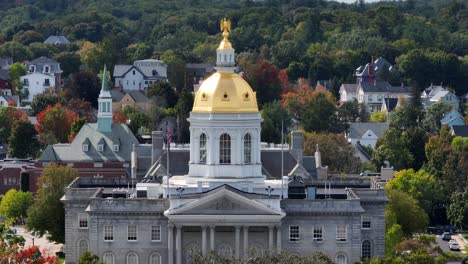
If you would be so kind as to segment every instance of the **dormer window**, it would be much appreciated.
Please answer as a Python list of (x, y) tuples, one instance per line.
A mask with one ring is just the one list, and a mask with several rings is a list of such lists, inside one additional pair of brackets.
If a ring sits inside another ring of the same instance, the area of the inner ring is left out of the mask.
[(89, 145), (87, 144), (83, 144), (82, 146), (82, 150), (83, 152), (87, 152), (89, 149)]
[(158, 74), (156, 70), (152, 70), (152, 75), (155, 76)]
[(31, 73), (35, 72), (35, 68), (36, 69), (34, 65), (30, 65), (29, 70)]
[(113, 147), (113, 151), (115, 152), (119, 152), (119, 150), (120, 148), (118, 144), (114, 144)]

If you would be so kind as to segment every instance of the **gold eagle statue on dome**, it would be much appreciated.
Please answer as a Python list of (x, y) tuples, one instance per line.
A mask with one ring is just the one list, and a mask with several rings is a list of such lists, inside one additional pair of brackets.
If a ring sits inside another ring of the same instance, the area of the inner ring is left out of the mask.
[(227, 33), (231, 31), (231, 21), (225, 18), (220, 21), (220, 28), (223, 33)]

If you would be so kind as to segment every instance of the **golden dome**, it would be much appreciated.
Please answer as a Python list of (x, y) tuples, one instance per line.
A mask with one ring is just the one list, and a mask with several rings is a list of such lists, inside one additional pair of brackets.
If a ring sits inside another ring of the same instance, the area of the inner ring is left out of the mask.
[(218, 50), (225, 50), (230, 49), (228, 50), (232, 49), (232, 44), (228, 41), (230, 40), (224, 39), (225, 40), (221, 41), (220, 46), (219, 44)]
[(195, 96), (192, 112), (201, 113), (257, 113), (258, 109), (256, 97), (256, 94), (245, 80), (240, 76), (238, 74), (226, 72), (219, 72), (214, 74), (204, 81), (201, 85)]

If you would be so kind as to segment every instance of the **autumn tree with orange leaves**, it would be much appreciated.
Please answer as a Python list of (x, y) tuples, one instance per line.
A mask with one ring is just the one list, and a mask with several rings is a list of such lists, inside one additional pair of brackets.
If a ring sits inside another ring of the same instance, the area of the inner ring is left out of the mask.
[(43, 144), (47, 145), (57, 143), (67, 143), (68, 141), (71, 128), (73, 122), (78, 119), (78, 115), (75, 113), (65, 108), (60, 104), (57, 104), (54, 106), (47, 106), (47, 108), (41, 112), (36, 116), (37, 120), (36, 129), (39, 134), (39, 141)]
[(16, 122), (23, 120), (27, 120), (27, 116), (22, 112), (18, 110), (14, 107), (8, 106), (10, 107), (0, 107), (0, 143), (7, 143), (9, 138), (11, 134), (11, 130)]
[(282, 105), (287, 108), (293, 118), (300, 122), (304, 129), (308, 131), (323, 132), (335, 132), (340, 130), (336, 115), (336, 100), (332, 93), (323, 88), (312, 89), (306, 80), (301, 78), (295, 86), (288, 92), (282, 94)]

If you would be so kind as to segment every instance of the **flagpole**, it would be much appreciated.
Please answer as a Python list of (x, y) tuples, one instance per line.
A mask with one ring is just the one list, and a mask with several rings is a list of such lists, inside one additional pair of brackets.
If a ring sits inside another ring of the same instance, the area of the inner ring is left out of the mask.
[(282, 119), (281, 134), (281, 198), (285, 197), (284, 196), (284, 182), (283, 178), (284, 170), (284, 141), (283, 137), (284, 131), (284, 126), (283, 121)]
[(169, 191), (170, 193), (169, 184), (169, 177), (170, 169), (169, 171), (170, 162), (170, 158), (169, 154), (170, 148), (171, 138), (171, 132), (169, 127), (168, 129), (168, 121), (166, 124), (166, 138), (167, 136), (166, 145), (167, 143), (166, 150), (166, 165), (167, 183), (167, 198), (169, 198)]

